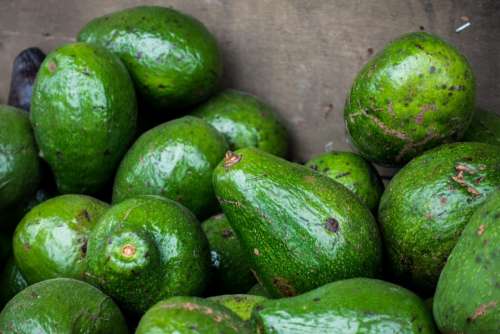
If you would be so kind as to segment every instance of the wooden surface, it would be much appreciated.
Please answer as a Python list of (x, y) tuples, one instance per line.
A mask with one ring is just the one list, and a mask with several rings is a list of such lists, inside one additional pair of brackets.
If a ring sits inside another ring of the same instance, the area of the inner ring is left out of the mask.
[[(306, 0), (173, 0), (147, 2), (173, 7), (186, 12), (203, 21), (219, 40), (225, 59), (225, 86), (238, 88), (258, 95), (277, 109), (292, 134), (294, 159), (302, 161), (326, 149), (347, 149), (342, 112), (345, 97), (355, 75), (363, 64), (388, 41), (406, 32), (424, 30), (438, 34), (458, 47), (470, 60), (477, 78), (479, 106), (500, 112), (500, 1), (495, 0)], [(9, 85), (10, 67), (14, 57), (21, 49), (31, 46), (39, 46), (46, 52), (61, 44), (71, 42), (83, 24), (92, 18), (122, 8), (145, 2), (128, 0), (0, 0), (0, 101), (5, 102)], [(473, 24), (461, 33), (454, 31), (468, 19)]]

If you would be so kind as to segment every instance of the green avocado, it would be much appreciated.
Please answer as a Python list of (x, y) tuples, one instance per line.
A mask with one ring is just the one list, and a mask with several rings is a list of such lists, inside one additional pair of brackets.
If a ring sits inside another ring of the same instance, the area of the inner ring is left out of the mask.
[(241, 294), (236, 294), (232, 295), (227, 295), (213, 296), (206, 299), (217, 303), (231, 310), (235, 313), (242, 319), (246, 321), (250, 319), (253, 310), (256, 305), (261, 302), (262, 302), (268, 299), (262, 296), (251, 295)]
[(391, 42), (368, 63), (364, 67), (358, 75), (354, 82), (346, 102), (344, 113), (345, 122), (353, 144), (365, 158), (383, 165), (402, 165), (424, 151), (446, 142), (454, 141), (462, 136), (470, 124), (473, 115), (475, 98), (475, 81), (472, 70), (467, 61), (454, 47), (436, 36), (423, 32), (418, 32), (405, 35)]
[(263, 285), (259, 283), (256, 283), (247, 293), (248, 295), (252, 295), (265, 297), (271, 299), (272, 299), (272, 297)]
[(26, 280), (15, 263), (13, 256), (11, 256), (0, 274), (0, 308), (2, 307), (13, 297), (28, 286), (28, 284)]
[(120, 165), (116, 176), (113, 191), (113, 202), (118, 203), (126, 199), (140, 195), (159, 195), (177, 201), (185, 206), (202, 219), (215, 212), (218, 208), (212, 185), (212, 174), (215, 167), (223, 157), (227, 149), (227, 144), (223, 136), (202, 119), (190, 116), (187, 116), (162, 124), (144, 133), (134, 144), (125, 156)]
[(0, 314), (0, 333), (31, 334), (61, 334), (65, 333), (92, 334), (124, 334), (128, 333), (125, 321), (118, 307), (110, 298), (94, 287), (82, 281), (66, 278), (56, 278), (37, 283), (26, 288), (16, 295), (5, 307)]
[(327, 152), (314, 157), (306, 163), (306, 166), (324, 174), (341, 184), (350, 190), (372, 211), (376, 211), (381, 196), (384, 188), (380, 177), (374, 167), (360, 156), (351, 152)]
[(366, 278), (354, 278), (328, 284), (317, 289), (296, 297), (266, 301), (258, 305), (254, 309), (252, 317), (260, 334), (294, 334), (303, 333), (314, 334), (337, 333), (401, 334), (431, 334), (436, 333), (431, 314), (419, 297), (410, 291), (391, 283), (379, 280)]
[(87, 253), (89, 276), (91, 281), (112, 297), (124, 308), (136, 313), (144, 312), (155, 303), (165, 298), (177, 295), (196, 295), (203, 292), (207, 282), (210, 265), (208, 243), (199, 223), (191, 212), (176, 202), (157, 196), (146, 195), (126, 200), (110, 208), (100, 219), (90, 234)]
[(219, 214), (208, 219), (201, 224), (209, 243), (212, 267), (212, 276), (211, 283), (209, 287), (209, 293), (213, 295), (223, 294), (240, 293), (245, 292), (253, 286), (256, 282), (255, 278), (251, 272), (250, 266), (241, 245), (227, 219), (223, 214)]
[(387, 251), (390, 271), (398, 281), (424, 293), (432, 293), (445, 262), (473, 211), (484, 202), (488, 195), (500, 186), (500, 147), (481, 143), (455, 143), (443, 145), (425, 153), (409, 163), (396, 174), (387, 187), (380, 202), (378, 219)]
[(474, 212), (449, 257), (439, 279), (434, 302), (434, 313), (437, 325), (443, 333), (466, 333), (470, 334), (493, 333), (498, 333), (500, 321), (500, 192), (496, 192), (490, 196), (486, 202)]
[(198, 103), (209, 97), (217, 88), (222, 71), (222, 61), (215, 38), (206, 28), (203, 24), (194, 18), (170, 8), (154, 6), (140, 6), (112, 13), (95, 19), (88, 23), (79, 33), (78, 40), (86, 42), (100, 44), (120, 57), (129, 70), (139, 94), (155, 109), (167, 112), (177, 108), (187, 107)]
[(42, 64), (34, 85), (31, 109), (31, 118), (37, 142), (40, 148), (41, 155), (49, 164), (55, 176), (58, 188), (61, 193), (75, 193), (96, 194), (112, 177), (116, 167), (134, 136), (136, 125), (137, 109), (134, 88), (126, 69), (118, 58), (100, 46), (83, 43), (72, 43), (59, 48), (49, 54)]
[(283, 157), (286, 156), (288, 149), (288, 138), (287, 131), (281, 123), (272, 108), (254, 96), (243, 92), (228, 89), (220, 93), (199, 107), (194, 111), (193, 115), (203, 118), (225, 136), (231, 150), (235, 150), (246, 147), (254, 147), (275, 155)]
[(16, 263), (23, 275), (30, 284), (51, 278), (64, 277), (84, 280), (87, 267), (87, 244), (90, 231), (95, 225), (98, 219), (108, 208), (108, 204), (94, 198), (84, 195), (62, 195), (48, 200), (34, 207), (22, 220), (16, 228), (13, 239), (13, 250)]
[(481, 142), (496, 145), (500, 145), (500, 116), (496, 113), (478, 108), (474, 114), (471, 124), (465, 134), (463, 138), (464, 141)]
[(135, 334), (152, 334), (165, 333), (188, 334), (208, 333), (235, 334), (248, 334), (253, 333), (247, 327), (246, 323), (230, 310), (214, 302), (195, 297), (174, 297), (161, 301), (152, 307), (145, 313), (140, 322)]
[(308, 291), (332, 281), (359, 276), (377, 276), (381, 268), (381, 245), (376, 223), (370, 211), (356, 197), (352, 192), (330, 178), (298, 164), (293, 163), (254, 148), (244, 148), (232, 153), (230, 151), (214, 171), (214, 186), (217, 197), (250, 262), (257, 278), (273, 296), (292, 296)]

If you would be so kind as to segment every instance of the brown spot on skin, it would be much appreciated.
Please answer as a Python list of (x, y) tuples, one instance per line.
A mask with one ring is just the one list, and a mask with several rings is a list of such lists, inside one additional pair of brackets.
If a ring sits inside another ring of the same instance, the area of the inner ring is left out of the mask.
[(91, 220), (91, 217), (89, 213), (86, 209), (83, 209), (76, 217), (76, 218), (79, 223), (88, 222)]
[(495, 301), (491, 301), (491, 302), (480, 305), (474, 312), (471, 316), (467, 318), (467, 321), (470, 322), (474, 321), (478, 318), (483, 316), (487, 314), (491, 309), (496, 308), (497, 304), (497, 302)]
[(28, 243), (24, 243), (23, 246), (24, 250), (27, 251), (31, 250), (31, 245)]
[(479, 185), (484, 179), (486, 177), (482, 176), (474, 180), (475, 184)]
[(287, 297), (291, 297), (296, 295), (296, 292), (293, 286), (285, 279), (281, 277), (274, 277), (273, 280), (273, 285), (280, 291), (282, 295)]
[(50, 61), (47, 66), (47, 67), (49, 71), (49, 72), (53, 73), (57, 70), (57, 66), (55, 62), (51, 61)]
[(389, 127), (384, 123), (377, 117), (375, 115), (369, 114), (366, 110), (362, 110), (359, 112), (354, 113), (349, 116), (351, 118), (356, 117), (362, 115), (368, 118), (374, 122), (376, 126), (380, 128), (384, 134), (388, 136), (392, 136), (400, 139), (404, 141), (410, 141), (411, 139), (408, 135), (398, 130), (393, 129)]
[(182, 306), (183, 308), (187, 310), (192, 311), (199, 308), (198, 305), (191, 303), (184, 303)]
[(255, 249), (253, 250), (255, 255), (258, 256), (260, 256), (260, 253), (258, 249), (257, 248), (253, 248)]
[(134, 256), (136, 252), (136, 248), (135, 246), (130, 244), (125, 244), (127, 245), (123, 246), (122, 251), (121, 250), (122, 255), (126, 257), (130, 257)]
[(477, 172), (475, 171), (466, 165), (461, 163), (458, 163), (455, 167), (455, 168), (457, 172), (465, 172), (469, 174), (474, 174)]
[(448, 199), (446, 198), (448, 197), (443, 196), (441, 197), (440, 198), (440, 203), (443, 205), (447, 204)]
[(223, 162), (224, 160), (224, 166), (226, 169), (231, 167), (238, 163), (240, 160), (241, 162), (241, 156), (238, 155), (231, 151), (226, 152)]
[(325, 228), (329, 231), (335, 233), (339, 230), (339, 224), (337, 220), (333, 218), (328, 218), (325, 223)]
[(475, 196), (479, 196), (481, 195), (480, 192), (475, 189), (476, 188), (471, 187), (467, 187), (467, 190), (471, 195)]
[(233, 231), (229, 229), (224, 229), (222, 232), (222, 236), (224, 239), (231, 238), (229, 237), (233, 236)]

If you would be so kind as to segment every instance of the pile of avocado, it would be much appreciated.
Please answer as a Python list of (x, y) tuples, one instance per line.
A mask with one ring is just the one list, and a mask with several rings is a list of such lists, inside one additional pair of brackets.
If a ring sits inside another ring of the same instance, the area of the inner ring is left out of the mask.
[[(500, 333), (500, 116), (475, 107), (475, 78), (467, 61), (451, 44), (425, 32), (409, 33), (393, 41), (371, 59), (358, 74), (347, 97), (344, 113), (346, 127), (355, 152), (323, 152), (303, 164), (289, 161), (288, 133), (282, 119), (268, 103), (245, 92), (220, 88), (223, 61), (215, 38), (199, 20), (173, 9), (143, 5), (96, 18), (81, 29), (76, 42), (64, 45), (46, 55), (35, 47), (23, 51), (14, 61), (9, 104), (0, 108), (0, 333), (32, 334), (123, 333), (151, 334), (168, 333), (420, 333)], [(386, 186), (372, 163), (401, 168)]]

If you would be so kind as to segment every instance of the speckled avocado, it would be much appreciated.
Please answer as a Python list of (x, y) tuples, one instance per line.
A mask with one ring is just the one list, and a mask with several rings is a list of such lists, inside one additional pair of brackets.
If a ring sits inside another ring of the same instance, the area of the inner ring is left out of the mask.
[(215, 167), (223, 157), (227, 149), (227, 144), (223, 136), (207, 123), (201, 119), (189, 115), (181, 118), (162, 124), (146, 132), (137, 140), (121, 162), (115, 180), (113, 192), (113, 203), (119, 203), (125, 199), (140, 195), (159, 195), (176, 201), (184, 205), (200, 218), (206, 218), (218, 209), (212, 186), (212, 174)]
[(431, 334), (436, 333), (431, 314), (417, 295), (405, 289), (394, 284), (374, 279), (362, 278), (354, 278), (328, 284), (324, 286), (297, 297), (266, 301), (256, 306), (253, 313), (253, 319), (257, 327), (257, 333), (291, 334), (296, 333), (359, 333), (382, 334)]
[(344, 113), (345, 122), (353, 144), (366, 159), (385, 165), (401, 165), (428, 149), (461, 137), (469, 125), (473, 116), (475, 96), (475, 80), (471, 69), (466, 59), (454, 47), (437, 37), (424, 32), (418, 32), (405, 35), (391, 42), (367, 64), (356, 77), (346, 102)]
[(222, 70), (222, 63), (219, 51), (215, 39), (202, 23), (192, 17), (170, 8), (154, 6), (141, 6), (120, 11), (94, 19), (85, 26), (78, 35), (78, 40), (102, 45), (120, 57), (127, 67), (141, 96), (155, 108), (163, 112), (167, 112), (172, 109), (190, 106), (203, 101), (216, 90)]
[(227, 295), (213, 296), (206, 299), (217, 303), (229, 309), (238, 315), (242, 319), (246, 321), (250, 319), (254, 307), (258, 304), (268, 299), (262, 296), (239, 294), (233, 295)]
[(98, 192), (112, 177), (116, 167), (134, 136), (136, 125), (137, 109), (134, 88), (126, 69), (118, 58), (100, 46), (83, 43), (73, 43), (61, 47), (50, 53), (44, 61), (37, 76), (33, 90), (31, 117), (35, 135), (42, 156), (48, 163), (54, 173), (59, 191), (63, 193), (79, 193), (92, 194)]
[(28, 285), (24, 277), (15, 263), (13, 256), (11, 256), (5, 265), (0, 275), (0, 307), (2, 307), (13, 297), (18, 293), (27, 287)]
[(481, 142), (496, 145), (500, 145), (500, 115), (491, 111), (487, 111), (483, 109), (478, 108), (474, 114), (471, 124), (465, 134), (463, 138), (464, 141)]
[(125, 321), (119, 309), (111, 299), (93, 286), (81, 281), (65, 278), (57, 278), (48, 280), (29, 286), (14, 297), (5, 307), (0, 314), (0, 333), (14, 333), (19, 334), (48, 333), (115, 334), (124, 334), (128, 333)]
[(474, 212), (449, 257), (439, 279), (434, 300), (434, 315), (439, 329), (444, 333), (466, 333), (470, 334), (493, 333), (498, 332), (500, 323), (500, 209), (500, 192), (494, 192), (481, 207)]
[(390, 270), (402, 284), (410, 286), (424, 293), (432, 292), (437, 282), (440, 273), (453, 247), (474, 210), (483, 203), (490, 193), (500, 186), (500, 147), (479, 143), (456, 143), (443, 145), (424, 154), (413, 160), (398, 172), (391, 181), (383, 194), (379, 208), (379, 221), (388, 255), (388, 261)]
[(384, 188), (379, 175), (372, 165), (357, 154), (350, 152), (327, 152), (314, 157), (305, 164), (310, 168), (326, 175), (350, 190), (372, 211), (376, 210)]
[(361, 276), (375, 276), (379, 273), (381, 262), (381, 247), (379, 234), (375, 221), (368, 208), (360, 202), (354, 194), (333, 180), (306, 167), (285, 160), (254, 148), (244, 148), (227, 155), (214, 171), (214, 186), (217, 197), (251, 264), (257, 278), (273, 296), (293, 296), (313, 289), (326, 283), (345, 278)]
[(286, 129), (280, 122), (272, 108), (254, 96), (246, 93), (234, 90), (225, 90), (209, 100), (205, 103), (196, 109), (193, 115), (203, 118), (225, 136), (231, 150), (235, 150), (246, 147), (254, 147), (275, 155), (283, 157), (286, 156), (288, 149), (288, 138)]

